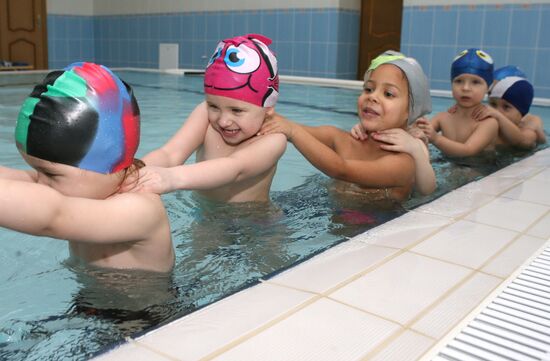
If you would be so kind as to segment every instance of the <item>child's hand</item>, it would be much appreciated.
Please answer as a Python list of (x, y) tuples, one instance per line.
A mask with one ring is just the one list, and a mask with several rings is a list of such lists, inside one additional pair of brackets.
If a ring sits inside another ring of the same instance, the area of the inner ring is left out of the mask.
[(363, 141), (368, 139), (368, 135), (365, 131), (361, 123), (358, 123), (352, 127), (351, 132), (352, 137), (358, 140), (359, 140)]
[(263, 124), (258, 134), (259, 135), (264, 135), (276, 133), (281, 133), (285, 135), (289, 141), (290, 139), (291, 141), (293, 128), (294, 124), (289, 120), (282, 116), (276, 113), (266, 119)]
[(472, 117), (474, 120), (481, 121), (483, 120), (491, 117), (496, 118), (498, 117), (498, 110), (497, 110), (492, 107), (481, 104), (475, 108), (472, 112)]
[(406, 131), (400, 128), (395, 128), (393, 129), (389, 129), (377, 132), (370, 135), (376, 140), (385, 143), (380, 145), (382, 149), (395, 152), (402, 152), (410, 154), (418, 150), (419, 145), (423, 146), (423, 142), (419, 139), (414, 137)]
[(426, 136), (430, 142), (433, 142), (435, 138), (437, 135), (437, 133), (431, 124), (431, 122), (426, 118), (420, 118), (415, 122), (415, 126), (419, 128)]
[(137, 175), (127, 178), (120, 187), (119, 191), (120, 193), (131, 192), (148, 192), (160, 194), (166, 193), (173, 190), (170, 185), (170, 172), (168, 168), (149, 166), (139, 169), (139, 176)]
[[(429, 142), (429, 140), (425, 133), (418, 127), (416, 123), (415, 123), (407, 129), (408, 133), (415, 138), (416, 138), (420, 140), (427, 146)], [(422, 117), (417, 119), (424, 119), (425, 121), (429, 122), (428, 118)]]

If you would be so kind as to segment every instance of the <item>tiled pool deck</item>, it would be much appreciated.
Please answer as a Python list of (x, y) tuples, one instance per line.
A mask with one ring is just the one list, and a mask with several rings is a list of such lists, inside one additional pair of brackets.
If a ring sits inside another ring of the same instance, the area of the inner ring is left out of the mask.
[(505, 282), (530, 257), (550, 242), (550, 149), (545, 149), (528, 158), (505, 168), (479, 181), (468, 184), (434, 201), (337, 246), (287, 271), (144, 335), (96, 358), (101, 361), (114, 360), (237, 360), (241, 361), (254, 360), (331, 360), (419, 360), (433, 354), (432, 349)]

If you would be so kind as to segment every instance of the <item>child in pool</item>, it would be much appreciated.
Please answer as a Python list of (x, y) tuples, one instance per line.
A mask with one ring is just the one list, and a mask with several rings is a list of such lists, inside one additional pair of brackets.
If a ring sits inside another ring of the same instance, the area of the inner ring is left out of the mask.
[[(205, 101), (197, 106), (174, 136), (162, 147), (146, 155), (143, 159), (147, 166), (140, 169), (138, 185), (127, 184), (132, 191), (152, 191), (156, 193), (164, 193), (176, 190), (197, 190), (209, 199), (226, 202), (269, 201), (270, 189), (278, 161), (286, 149), (286, 139), (280, 134), (258, 136), (258, 132), (265, 120), (273, 115), (278, 95), (278, 71), (276, 58), (268, 47), (272, 40), (260, 35), (251, 34), (227, 39), (219, 43), (206, 68), (204, 81)], [(183, 164), (196, 150), (196, 164)]]
[(456, 111), (452, 112), (447, 111), (439, 113), (430, 120), (420, 119), (415, 123), (426, 135), (431, 142), (445, 154), (452, 157), (460, 157), (473, 156), (489, 150), (493, 150), (498, 134), (498, 124), (495, 118), (488, 118), (483, 122), (479, 122), (473, 118), (472, 114), (479, 106), (493, 81), (493, 61), (489, 55), (480, 49), (469, 49), (461, 52), (454, 60), (451, 67), (452, 93), (456, 101)]
[[(260, 133), (264, 134), (283, 133), (312, 164), (328, 176), (347, 183), (343, 188), (354, 188), (346, 186), (354, 183), (360, 191), (373, 194), (372, 199), (385, 199), (401, 201), (407, 198), (411, 192), (415, 176), (415, 167), (413, 159), (407, 153), (390, 151), (381, 147), (381, 143), (377, 138), (369, 136), (365, 141), (354, 139), (350, 133), (332, 126), (307, 127), (278, 116), (267, 120)], [(358, 116), (363, 127), (368, 134), (396, 128), (404, 130), (408, 124), (432, 109), (427, 80), (419, 64), (413, 58), (407, 58), (402, 54), (389, 51), (374, 59), (365, 75), (364, 90), (358, 98)], [(391, 132), (386, 134), (389, 139), (397, 136)]]
[(139, 108), (130, 86), (123, 82), (106, 67), (90, 63), (73, 63), (63, 70), (49, 73), (24, 102), (18, 118), (15, 133), (16, 144), (23, 158), (34, 170), (27, 171), (3, 168), (0, 174), (0, 226), (25, 233), (68, 240), (71, 258), (84, 264), (114, 269), (137, 269), (167, 273), (173, 266), (174, 258), (169, 221), (160, 197), (155, 194), (123, 194), (117, 193), (125, 177), (140, 166), (140, 161), (133, 158), (139, 143)]
[(527, 79), (516, 76), (509, 76), (499, 79), (493, 86), (489, 95), (489, 107), (484, 106), (477, 109), (472, 115), (477, 120), (483, 120), (487, 118), (493, 118), (498, 121), (499, 129), (497, 144), (502, 144), (524, 149), (533, 149), (539, 144), (546, 142), (546, 137), (543, 126), (542, 120), (536, 115), (528, 114), (533, 99), (534, 93), (533, 87)]

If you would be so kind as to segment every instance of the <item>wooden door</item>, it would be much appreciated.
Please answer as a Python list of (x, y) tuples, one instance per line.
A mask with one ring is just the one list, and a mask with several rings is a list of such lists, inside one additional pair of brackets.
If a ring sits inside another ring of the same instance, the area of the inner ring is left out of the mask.
[(357, 79), (362, 80), (365, 72), (367, 70), (371, 60), (384, 51), (389, 50), (400, 50), (400, 42), (403, 5), (403, 0), (361, 0), (360, 40)]
[(46, 12), (46, 0), (0, 0), (0, 60), (7, 60), (13, 62), (24, 62), (30, 65), (35, 69), (48, 69), (47, 45)]

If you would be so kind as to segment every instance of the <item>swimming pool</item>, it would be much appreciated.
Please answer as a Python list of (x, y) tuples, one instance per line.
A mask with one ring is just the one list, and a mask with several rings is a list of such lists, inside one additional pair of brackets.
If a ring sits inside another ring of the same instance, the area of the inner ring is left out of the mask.
[[(211, 204), (196, 198), (188, 191), (164, 196), (170, 215), (177, 260), (172, 279), (155, 279), (150, 275), (138, 273), (103, 274), (96, 270), (79, 270), (64, 262), (68, 255), (65, 243), (55, 240), (40, 240), (4, 230), (0, 232), (2, 241), (0, 283), (5, 291), (0, 298), (0, 359), (82, 359), (130, 334), (142, 331), (185, 314), (254, 283), (260, 278), (275, 273), (404, 212), (402, 208), (390, 208), (350, 222), (347, 215), (363, 208), (363, 204), (354, 199), (333, 199), (327, 189), (329, 181), (312, 167), (290, 145), (279, 165), (272, 189), (273, 204), (269, 206)], [(148, 73), (120, 72), (121, 77), (133, 85), (142, 109), (142, 140), (138, 157), (162, 144), (172, 132), (179, 128), (182, 120), (203, 97), (201, 77), (182, 77)], [(282, 84), (278, 111), (306, 124), (334, 124), (348, 130), (356, 122), (355, 107), (357, 91), (353, 90)], [(480, 160), (484, 167), (463, 167), (448, 162), (435, 151), (432, 155), (440, 182), (437, 193), (429, 198), (413, 198), (404, 208), (413, 208), (468, 181), (485, 174), (525, 154), (510, 154), (498, 164), (491, 160)], [(0, 117), (0, 164), (19, 167), (25, 166), (12, 143), (13, 127), (20, 103), (30, 90), (29, 86), (0, 88), (2, 111)], [(435, 99), (434, 112), (445, 110), (452, 103), (447, 99)], [(543, 116), (548, 130), (549, 110), (541, 108), (532, 111)], [(97, 279), (106, 280), (106, 284), (97, 284)], [(442, 183), (443, 178), (453, 180)]]

